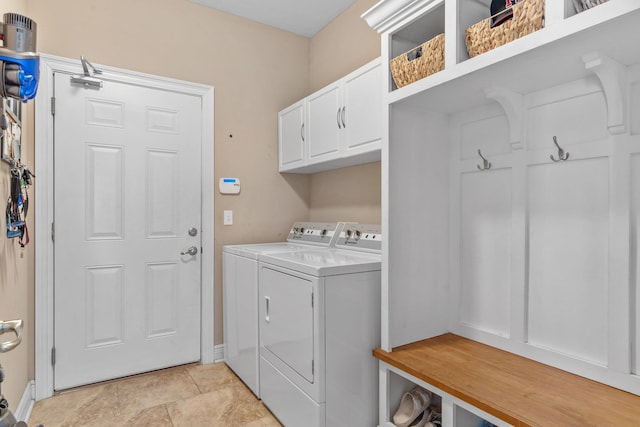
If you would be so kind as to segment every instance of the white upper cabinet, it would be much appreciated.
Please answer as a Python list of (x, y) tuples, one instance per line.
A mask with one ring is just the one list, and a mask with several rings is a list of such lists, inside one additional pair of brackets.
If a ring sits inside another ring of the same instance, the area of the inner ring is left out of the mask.
[[(380, 160), (382, 115), (382, 69), (380, 59), (376, 59), (341, 79), (325, 87), (279, 113), (280, 149), (280, 172), (312, 173), (376, 161)], [(298, 119), (297, 106), (304, 103), (305, 117), (304, 123), (285, 120), (282, 118), (295, 109), (295, 115)], [(295, 157), (295, 161), (287, 161), (294, 153), (303, 155), (302, 159)], [(305, 139), (301, 152), (298, 143), (303, 135)], [(290, 125), (290, 129), (283, 128)]]
[(279, 170), (282, 171), (303, 166), (305, 163), (305, 128), (304, 124), (305, 112), (305, 101), (302, 100), (279, 112), (278, 117), (279, 141)]
[(381, 91), (382, 69), (379, 60), (369, 66), (352, 73), (343, 79), (342, 89), (343, 95), (343, 108), (341, 116), (343, 128), (342, 134), (344, 143), (343, 151), (350, 155), (357, 152), (361, 152), (380, 148), (382, 120), (382, 95)]
[(308, 165), (335, 159), (340, 156), (340, 137), (342, 133), (342, 119), (343, 112), (341, 82), (339, 81), (307, 97), (307, 114), (309, 126), (309, 146)]

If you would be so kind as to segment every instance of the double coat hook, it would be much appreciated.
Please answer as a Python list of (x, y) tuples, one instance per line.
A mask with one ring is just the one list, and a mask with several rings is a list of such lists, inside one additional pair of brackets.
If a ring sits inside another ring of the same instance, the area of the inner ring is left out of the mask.
[(554, 143), (558, 149), (558, 159), (554, 159), (553, 155), (550, 155), (550, 159), (555, 162), (564, 161), (568, 160), (569, 156), (569, 153), (564, 151), (558, 144), (556, 136), (553, 136), (553, 139)]
[(477, 168), (482, 171), (490, 169), (492, 165), (482, 154), (480, 149), (477, 150), (479, 156), (482, 158), (483, 162), (483, 167), (482, 167), (479, 165), (477, 165)]

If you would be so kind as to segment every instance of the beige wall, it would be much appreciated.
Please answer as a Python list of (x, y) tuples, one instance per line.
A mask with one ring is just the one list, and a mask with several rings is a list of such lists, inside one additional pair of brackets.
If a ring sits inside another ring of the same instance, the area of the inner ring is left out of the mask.
[[(380, 55), (380, 36), (359, 17), (379, 0), (358, 0), (355, 4), (329, 24), (311, 39), (310, 87), (315, 91), (356, 69)], [(370, 164), (352, 167), (311, 175), (310, 180), (310, 210), (309, 219), (315, 221), (343, 220), (379, 224), (381, 220), (381, 169), (380, 162)]]
[[(283, 240), (292, 221), (308, 218), (309, 177), (303, 175), (283, 176), (277, 172), (277, 112), (308, 93), (309, 54), (309, 39), (217, 11), (183, 0), (103, 0), (95, 1), (59, 0), (29, 0), (29, 16), (38, 23), (38, 47), (41, 52), (72, 58), (84, 55), (94, 64), (103, 64), (215, 86), (215, 177), (232, 176), (241, 178), (242, 192), (237, 196), (215, 195), (215, 344), (222, 343), (221, 247), (226, 244)], [(234, 226), (223, 226), (222, 212), (226, 209), (234, 210)]]
[(310, 77), (310, 90), (313, 92), (340, 78), (379, 56), (381, 43), (379, 34), (368, 26), (368, 24), (360, 16), (366, 11), (376, 4), (380, 0), (357, 0), (354, 4), (315, 35), (311, 40)]
[[(21, 249), (16, 239), (6, 239), (6, 223), (4, 217), (4, 208), (9, 195), (9, 176), (10, 166), (4, 162), (0, 162), (0, 199), (3, 212), (0, 229), (0, 320), (22, 319), (25, 323), (25, 328), (22, 342), (15, 350), (0, 355), (0, 363), (4, 368), (6, 377), (2, 385), (2, 392), (9, 401), (11, 410), (15, 410), (21, 398), (29, 379), (32, 378), (31, 364), (33, 348), (33, 244), (29, 245), (26, 249)], [(14, 12), (27, 15), (27, 0), (1, 0), (0, 5), (0, 15), (9, 12)], [(27, 155), (22, 161), (32, 166), (33, 152), (23, 143), (23, 153)], [(0, 336), (0, 341), (4, 342), (14, 338), (13, 334), (5, 334)], [(30, 210), (28, 220), (33, 236), (33, 209)], [(27, 140), (29, 133), (27, 127), (23, 125), (23, 141)], [(33, 201), (33, 192), (29, 192), (30, 200)]]

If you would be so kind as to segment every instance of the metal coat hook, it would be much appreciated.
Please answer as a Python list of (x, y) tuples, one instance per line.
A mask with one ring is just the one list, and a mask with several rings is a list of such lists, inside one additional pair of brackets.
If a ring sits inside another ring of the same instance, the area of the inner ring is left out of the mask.
[(477, 168), (482, 171), (491, 169), (492, 164), (481, 154), (481, 150), (479, 148), (477, 151), (479, 156), (482, 158), (483, 162), (483, 167), (482, 167), (479, 165), (477, 165)]
[(554, 159), (553, 155), (550, 155), (550, 159), (555, 162), (564, 161), (568, 160), (569, 156), (569, 153), (564, 151), (558, 144), (556, 136), (553, 136), (553, 139), (554, 143), (558, 149), (558, 159)]

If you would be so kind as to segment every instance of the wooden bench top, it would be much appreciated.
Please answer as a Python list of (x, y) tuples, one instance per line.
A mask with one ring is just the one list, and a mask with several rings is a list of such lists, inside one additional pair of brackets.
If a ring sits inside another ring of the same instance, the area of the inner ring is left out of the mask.
[(570, 426), (583, 427), (591, 426), (626, 427), (640, 427), (640, 396), (617, 389), (523, 357), (452, 334), (447, 334), (395, 348), (390, 353), (378, 348), (373, 351), (375, 357), (466, 402), (515, 426), (566, 427)]

